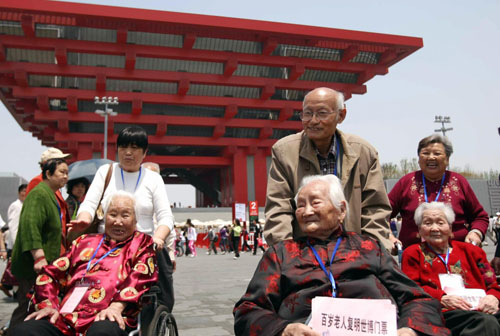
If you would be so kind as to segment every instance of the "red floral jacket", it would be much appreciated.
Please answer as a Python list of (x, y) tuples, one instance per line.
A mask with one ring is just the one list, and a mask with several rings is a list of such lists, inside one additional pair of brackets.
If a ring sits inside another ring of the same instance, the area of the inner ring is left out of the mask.
[(311, 300), (317, 296), (332, 296), (332, 287), (330, 281), (321, 268), (313, 253), (306, 243), (306, 239), (314, 246), (326, 267), (333, 273), (337, 288), (337, 297), (342, 298), (379, 299), (390, 299), (398, 308), (398, 328), (409, 327), (424, 334), (436, 336), (450, 335), (450, 331), (444, 327), (439, 303), (427, 294), (396, 267), (392, 259), (378, 242), (354, 233), (342, 234), (343, 238), (331, 266), (329, 261), (338, 238), (333, 234), (330, 240), (323, 241), (307, 238), (299, 240), (285, 240), (269, 248), (261, 260), (245, 294), (236, 304), (233, 312), (235, 319), (235, 335), (279, 335), (289, 323), (304, 322), (311, 312)]
[[(459, 274), (463, 277), (465, 288), (475, 288), (484, 289), (487, 294), (491, 294), (500, 300), (500, 288), (496, 280), (495, 272), (487, 260), (486, 254), (483, 249), (468, 243), (453, 241), (449, 241), (452, 248), (448, 263), (451, 273)], [(412, 245), (403, 252), (402, 269), (407, 275), (424, 289), (428, 294), (441, 301), (441, 297), (446, 294), (442, 289), (438, 274), (447, 272), (445, 266), (439, 257), (427, 247), (425, 243)]]
[[(109, 238), (105, 237), (95, 257), (91, 259), (103, 236), (102, 234), (83, 235), (75, 240), (70, 250), (51, 264), (46, 266), (36, 279), (35, 288), (35, 294), (32, 299), (36, 311), (48, 306), (60, 310), (68, 299), (75, 288), (85, 275), (85, 282), (91, 284), (73, 313), (62, 313), (54, 325), (66, 335), (73, 335), (77, 333), (84, 333), (89, 328), (98, 312), (105, 309), (113, 302), (126, 302), (127, 306), (122, 314), (127, 325), (133, 328), (136, 324), (136, 317), (138, 313), (138, 303), (141, 295), (149, 289), (151, 285), (157, 281), (156, 256), (153, 247), (153, 241), (150, 236), (136, 231), (132, 236), (125, 241), (119, 243)], [(96, 265), (94, 265), (101, 257), (116, 247), (116, 249)], [(89, 260), (93, 266), (86, 275)], [(61, 303), (59, 299), (60, 294), (64, 295)]]

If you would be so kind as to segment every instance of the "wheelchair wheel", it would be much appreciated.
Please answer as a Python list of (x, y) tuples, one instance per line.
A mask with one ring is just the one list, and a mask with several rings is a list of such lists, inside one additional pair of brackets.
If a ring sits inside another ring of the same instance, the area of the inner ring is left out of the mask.
[(182, 247), (178, 246), (176, 246), (177, 257), (182, 257), (184, 255), (184, 251)]
[(144, 336), (177, 336), (178, 332), (176, 323), (175, 319), (172, 314), (170, 314), (167, 308), (161, 304), (157, 308), (148, 328)]

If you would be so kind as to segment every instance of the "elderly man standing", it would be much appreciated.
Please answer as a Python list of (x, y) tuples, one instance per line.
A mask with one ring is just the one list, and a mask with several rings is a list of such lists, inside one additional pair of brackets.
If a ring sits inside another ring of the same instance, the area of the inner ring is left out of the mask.
[(341, 180), (349, 207), (350, 216), (345, 226), (345, 230), (369, 235), (378, 240), (389, 250), (393, 247), (389, 239), (389, 219), (391, 209), (384, 185), (377, 152), (369, 143), (359, 137), (341, 132), (336, 128), (346, 117), (343, 94), (328, 88), (316, 88), (304, 97), (303, 110), (300, 114), (304, 131), (281, 139), (272, 147), (272, 162), (268, 179), (266, 208), (265, 206), (266, 221), (264, 231), (266, 241), (270, 244), (274, 244), (282, 240), (301, 237), (303, 233), (298, 225), (294, 224), (294, 208), (293, 197), (297, 193), (300, 181), (306, 176), (320, 174), (334, 174)]

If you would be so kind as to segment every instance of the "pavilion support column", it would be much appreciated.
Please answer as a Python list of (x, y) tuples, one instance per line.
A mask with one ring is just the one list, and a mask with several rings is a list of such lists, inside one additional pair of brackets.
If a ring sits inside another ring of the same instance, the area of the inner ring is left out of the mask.
[(258, 203), (259, 207), (264, 207), (266, 199), (267, 179), (267, 160), (265, 150), (259, 148), (254, 155), (254, 167), (255, 195), (255, 199)]
[(232, 179), (233, 199), (235, 203), (248, 203), (247, 186), (247, 160), (245, 151), (242, 148), (238, 148), (233, 156)]
[(92, 159), (93, 155), (92, 144), (90, 143), (80, 143), (78, 147), (77, 156), (77, 161), (83, 160)]

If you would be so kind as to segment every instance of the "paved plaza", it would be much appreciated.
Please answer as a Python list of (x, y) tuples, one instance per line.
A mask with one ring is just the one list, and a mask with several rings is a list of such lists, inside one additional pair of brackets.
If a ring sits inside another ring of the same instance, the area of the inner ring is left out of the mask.
[[(206, 255), (206, 249), (199, 248), (197, 258), (184, 257), (178, 258), (177, 270), (174, 274), (174, 282), (176, 299), (174, 314), (178, 324), (180, 336), (220, 336), (233, 335), (233, 321), (232, 310), (235, 303), (243, 294), (254, 272), (261, 255), (254, 256), (250, 253), (242, 253), (239, 260), (233, 260), (233, 254), (219, 255)], [(12, 300), (0, 292), (0, 326), (5, 325), (16, 305)], [(493, 256), (495, 246), (491, 243), (485, 247), (489, 261)], [(5, 263), (0, 262), (0, 270), (2, 273)]]

